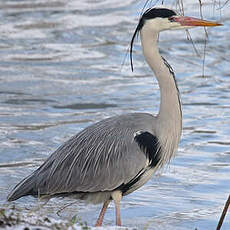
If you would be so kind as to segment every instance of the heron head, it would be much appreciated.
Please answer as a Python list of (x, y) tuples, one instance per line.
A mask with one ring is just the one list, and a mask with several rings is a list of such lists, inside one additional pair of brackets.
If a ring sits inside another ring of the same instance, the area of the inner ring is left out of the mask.
[(199, 26), (201, 27), (208, 26), (218, 26), (222, 25), (222, 24), (215, 22), (208, 21), (196, 18), (190, 17), (181, 16), (171, 9), (165, 8), (154, 7), (154, 8), (147, 9), (142, 15), (139, 20), (138, 24), (133, 35), (130, 46), (131, 70), (132, 69), (133, 71), (132, 56), (132, 52), (133, 44), (134, 40), (138, 33), (144, 30), (149, 32), (158, 33), (165, 30), (172, 30), (187, 29)]
[(158, 32), (166, 30), (183, 29), (187, 29), (199, 26), (203, 27), (206, 26), (217, 26), (222, 25), (222, 24), (215, 22), (208, 21), (196, 18), (191, 17), (187, 17), (179, 15), (174, 11), (170, 9), (157, 7), (158, 8), (152, 8), (148, 9), (144, 12), (140, 18), (137, 28), (138, 31), (140, 31), (144, 28)]

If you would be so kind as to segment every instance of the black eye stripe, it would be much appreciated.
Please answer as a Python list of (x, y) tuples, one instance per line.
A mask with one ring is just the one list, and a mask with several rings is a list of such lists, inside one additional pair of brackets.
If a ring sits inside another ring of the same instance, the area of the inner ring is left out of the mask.
[(131, 69), (133, 72), (133, 64), (132, 57), (133, 45), (135, 37), (136, 37), (144, 25), (147, 20), (157, 18), (167, 18), (170, 20), (172, 20), (172, 16), (175, 16), (176, 14), (174, 11), (166, 8), (150, 8), (145, 11), (141, 17), (137, 26), (134, 33), (130, 43), (130, 59)]
[(160, 18), (168, 18), (173, 16), (177, 14), (172, 10), (164, 8), (152, 8), (147, 10), (146, 10), (142, 16), (141, 19), (151, 19), (159, 17)]
[(146, 10), (142, 16), (141, 17), (139, 21), (139, 23), (137, 27), (137, 28), (139, 32), (142, 28), (146, 20), (157, 18), (168, 18), (170, 19), (171, 17), (176, 15), (176, 13), (172, 10), (165, 8), (151, 8), (147, 10)]

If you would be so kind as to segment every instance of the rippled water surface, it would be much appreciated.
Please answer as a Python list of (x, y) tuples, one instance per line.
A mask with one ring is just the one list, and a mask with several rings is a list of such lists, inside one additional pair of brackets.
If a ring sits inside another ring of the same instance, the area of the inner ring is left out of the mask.
[[(157, 84), (150, 70), (144, 62), (139, 42), (135, 44), (134, 62), (135, 70), (131, 72), (128, 59), (124, 60), (130, 39), (145, 1), (125, 0), (51, 0), (47, 1), (37, 0), (14, 1), (0, 0), (0, 7), (0, 168), (0, 204), (5, 206), (7, 194), (14, 185), (40, 165), (46, 157), (56, 149), (60, 144), (85, 127), (104, 118), (118, 114), (140, 111), (157, 113), (159, 102), (159, 93)], [(122, 202), (122, 213), (123, 225), (140, 229), (215, 229), (221, 212), (230, 190), (230, 83), (229, 64), (230, 35), (229, 4), (220, 10), (210, 2), (203, 7), (203, 14), (206, 19), (220, 20), (224, 23), (223, 27), (208, 29), (209, 40), (207, 44), (203, 77), (202, 57), (197, 56), (191, 43), (184, 31), (173, 31), (165, 32), (160, 35), (160, 48), (163, 56), (167, 59), (174, 69), (181, 94), (183, 109), (183, 134), (177, 155), (171, 164), (139, 190), (124, 198)], [(69, 218), (77, 213), (91, 225), (95, 223), (100, 207), (78, 202), (61, 212), (61, 218)], [(53, 199), (41, 210), (58, 219), (56, 212), (66, 204), (74, 201), (70, 199)], [(205, 34), (203, 29), (195, 29), (190, 32), (199, 54), (203, 55)], [(199, 16), (198, 1), (184, 1), (186, 15)], [(31, 209), (38, 205), (33, 197), (26, 197), (15, 202), (16, 206)], [(114, 224), (114, 210), (112, 204), (105, 217), (105, 225)], [(230, 229), (230, 213), (221, 229)], [(170, 7), (176, 5), (168, 2)]]

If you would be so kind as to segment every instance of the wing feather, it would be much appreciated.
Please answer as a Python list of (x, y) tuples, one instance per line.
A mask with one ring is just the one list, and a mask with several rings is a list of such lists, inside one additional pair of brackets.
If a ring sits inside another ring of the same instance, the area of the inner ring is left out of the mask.
[(152, 124), (155, 118), (152, 115), (143, 113), (130, 114), (109, 118), (88, 127), (73, 137), (54, 152), (34, 174), (35, 180), (35, 190), (39, 190), (40, 194), (51, 194), (71, 192), (87, 192), (110, 191), (133, 180), (146, 166), (146, 162), (148, 157), (141, 147), (139, 142), (134, 139), (134, 134), (140, 130), (144, 130), (153, 134), (153, 128)]

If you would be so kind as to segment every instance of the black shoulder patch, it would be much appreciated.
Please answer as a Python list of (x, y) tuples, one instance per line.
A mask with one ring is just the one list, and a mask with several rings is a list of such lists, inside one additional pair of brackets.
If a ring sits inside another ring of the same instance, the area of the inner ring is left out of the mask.
[(140, 148), (146, 155), (150, 161), (150, 166), (152, 167), (156, 166), (160, 159), (161, 151), (161, 149), (158, 138), (150, 133), (142, 131), (135, 134), (134, 140), (136, 141)]
[[(135, 142), (139, 145), (140, 149), (144, 152), (150, 161), (150, 167), (155, 167), (159, 161), (160, 160), (161, 152), (161, 148), (157, 137), (146, 131), (138, 131), (140, 132), (136, 132), (134, 138)], [(141, 170), (136, 176), (127, 183), (125, 185), (124, 183), (117, 187), (116, 189), (120, 190), (123, 194), (130, 190), (134, 185), (140, 181), (142, 177), (145, 173), (146, 172), (145, 170)]]

